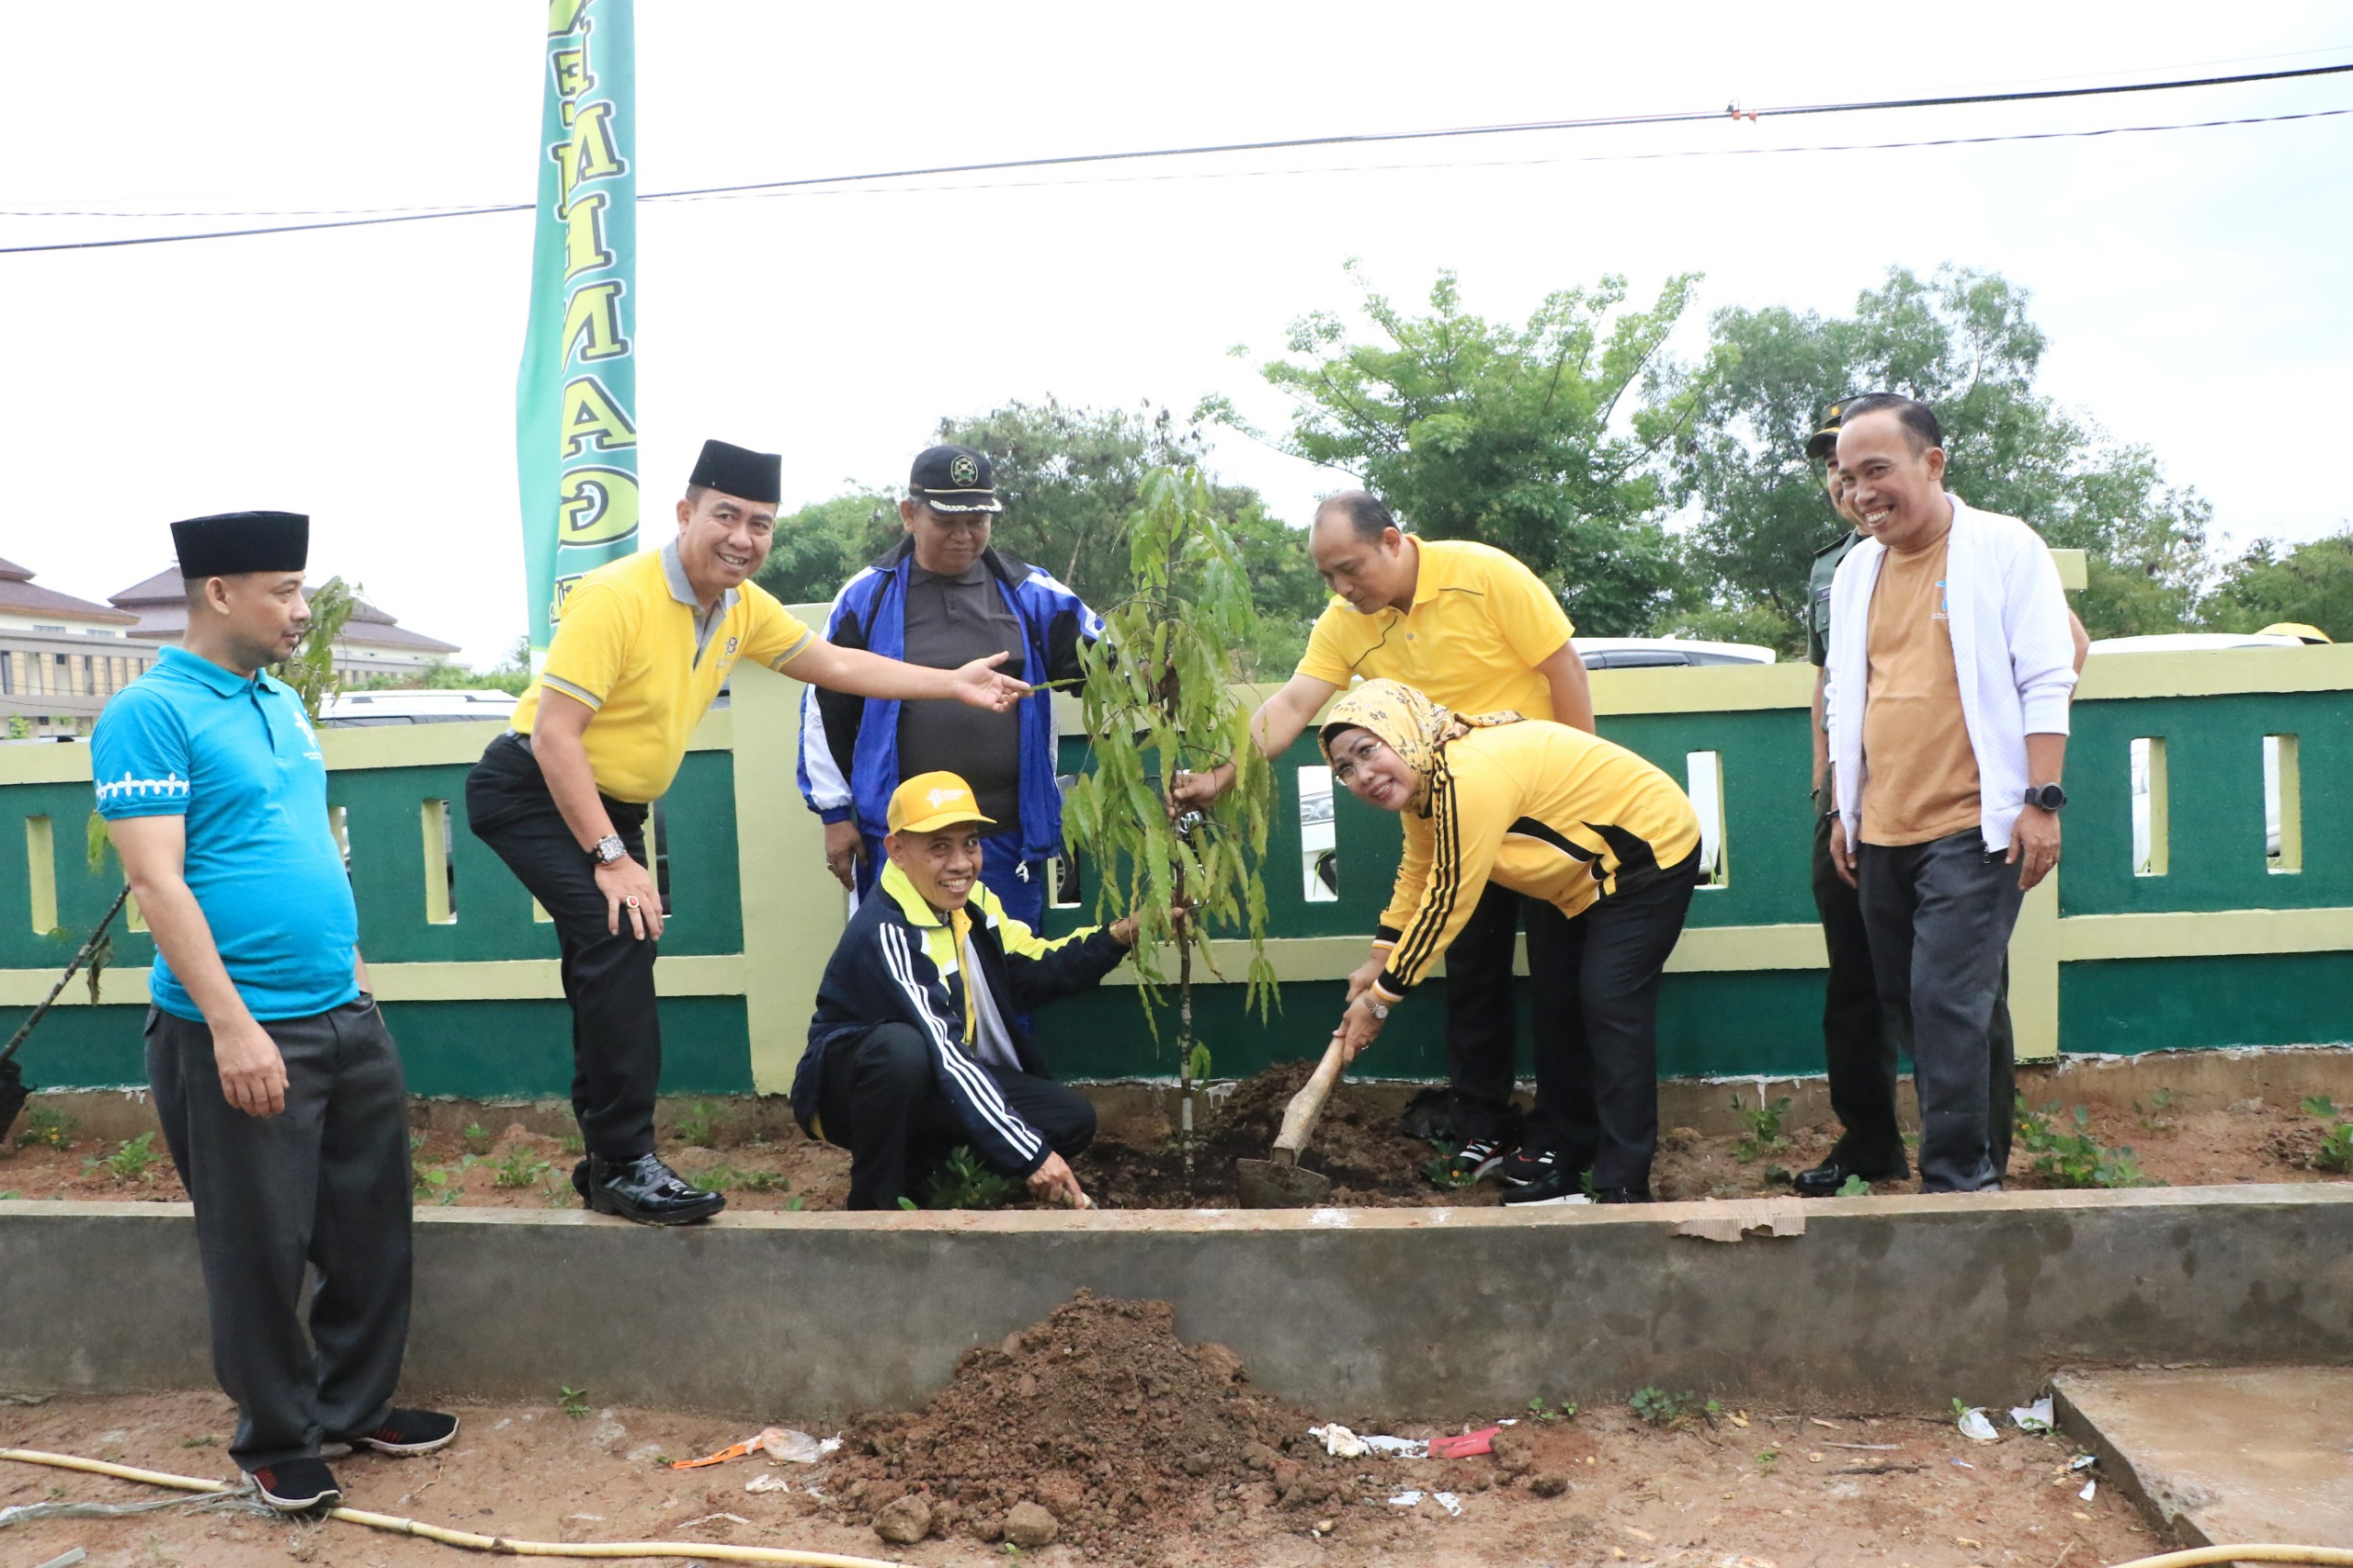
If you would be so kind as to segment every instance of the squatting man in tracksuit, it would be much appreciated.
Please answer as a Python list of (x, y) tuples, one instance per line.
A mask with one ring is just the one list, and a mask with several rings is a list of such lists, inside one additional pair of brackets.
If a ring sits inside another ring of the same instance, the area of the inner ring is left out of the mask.
[(1124, 959), (1136, 939), (1132, 917), (1048, 942), (1011, 915), (981, 878), (987, 818), (963, 778), (936, 770), (903, 781), (888, 801), (883, 866), (875, 891), (853, 915), (823, 976), (807, 1046), (791, 1091), (795, 1115), (805, 1131), (852, 1151), (850, 1210), (892, 1210), (961, 1142), (986, 1166), (1026, 1183), (1032, 1196), (1078, 1208), (1093, 1207), (1067, 1163), (1092, 1142), (1097, 1118), (1086, 1099), (1051, 1079), (1022, 1019), (1037, 1006), (1094, 985)]
[[(97, 801), (156, 946), (145, 1035), (150, 1082), (165, 1142), (193, 1202), (216, 1376), (239, 1410), (231, 1455), (269, 1506), (289, 1513), (339, 1503), (342, 1491), (324, 1460), (360, 1447), (396, 1456), (428, 1452), (449, 1444), (460, 1426), (454, 1415), (391, 1406), (404, 1357), (411, 1293), (411, 1180), (403, 1063), (368, 989), (353, 894), (328, 815), (324, 754), (297, 695), (263, 670), (293, 653), (311, 620), (302, 588), (310, 522), (299, 514), (246, 511), (172, 525), (189, 612), (184, 641), (106, 706), (91, 742)], [(305, 1317), (302, 1292), (312, 1274), (317, 1282)]]

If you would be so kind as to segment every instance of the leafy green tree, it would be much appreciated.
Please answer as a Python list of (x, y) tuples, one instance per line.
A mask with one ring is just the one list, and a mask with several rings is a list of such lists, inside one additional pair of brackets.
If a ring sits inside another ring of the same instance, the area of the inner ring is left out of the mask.
[[(1550, 293), (1523, 324), (1487, 320), (1462, 308), (1456, 274), (1441, 271), (1419, 316), (1370, 291), (1362, 306), (1378, 336), (1357, 343), (1340, 314), (1319, 311), (1292, 324), (1286, 358), (1265, 365), (1263, 375), (1294, 400), (1290, 426), (1274, 443), (1290, 454), (1355, 475), (1417, 533), (1434, 539), (1473, 539), (1510, 552), (1559, 590), (1579, 630), (1595, 635), (1645, 632), (1675, 598), (1680, 552), (1662, 525), (1665, 495), (1642, 438), (1610, 427), (1620, 400), (1639, 381), (1685, 309), (1697, 275), (1671, 278), (1649, 310), (1627, 310), (1624, 278)], [(1247, 430), (1229, 403), (1212, 398), (1203, 412)]]
[(1822, 473), (1802, 450), (1824, 406), (1850, 392), (1893, 390), (1932, 404), (1945, 430), (1950, 487), (1974, 506), (2024, 518), (2052, 545), (2086, 551), (2089, 584), (2075, 606), (2094, 637), (2178, 629), (2192, 622), (2211, 570), (2206, 542), (2211, 507), (2193, 491), (2170, 488), (2148, 448), (2116, 443), (2096, 425), (2070, 415), (2034, 387), (2047, 337), (2028, 315), (2029, 294), (1998, 275), (1947, 266), (1926, 281), (1902, 267), (1860, 297), (1853, 318), (1733, 307), (1714, 312), (1709, 351), (1698, 364), (1660, 366), (1638, 426), (1665, 451), (1674, 500), (1697, 506), (1691, 553), (1707, 576), (1680, 607), (1687, 624), (1737, 623), (1792, 652), (1802, 643), (1803, 595), (1813, 552), (1843, 529), (1823, 496)]
[(2314, 626), (2336, 641), (2353, 640), (2353, 527), (2328, 536), (2288, 549), (2269, 540), (2258, 540), (2225, 569), (2208, 607), (2208, 621), (2217, 630), (2249, 632), (2280, 621)]
[[(1148, 1023), (1165, 977), (1159, 963), (1167, 946), (1176, 949), (1177, 1060), (1184, 1090), (1188, 1172), (1194, 1085), (1209, 1074), (1208, 1054), (1194, 1036), (1191, 989), (1195, 956), (1216, 968), (1207, 942), (1213, 929), (1238, 933), (1251, 944), (1247, 993), (1263, 1015), (1277, 987), (1264, 948), (1267, 911), (1262, 871), (1275, 785), (1271, 766), (1248, 739), (1249, 709), (1231, 685), (1230, 650), (1250, 642), (1255, 613), (1247, 557), (1219, 518), (1212, 489), (1199, 469), (1160, 468), (1145, 472), (1141, 504), (1128, 521), (1125, 578), (1114, 596), (1098, 602), (1108, 634), (1084, 653), (1083, 709), (1095, 764), (1068, 792), (1065, 818), (1071, 841), (1098, 867), (1097, 915), (1107, 920), (1131, 914), (1138, 920), (1135, 953)], [(1205, 770), (1229, 762), (1236, 767), (1236, 784), (1211, 805), (1172, 824), (1162, 806), (1161, 783), (1180, 769)]]
[(849, 577), (889, 549), (902, 534), (895, 494), (886, 491), (861, 489), (813, 504), (777, 518), (769, 556), (753, 580), (787, 605), (829, 603)]

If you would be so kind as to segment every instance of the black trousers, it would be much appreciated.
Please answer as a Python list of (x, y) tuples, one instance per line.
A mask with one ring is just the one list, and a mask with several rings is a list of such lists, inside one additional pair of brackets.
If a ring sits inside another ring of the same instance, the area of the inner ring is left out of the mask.
[[(260, 1119), (233, 1107), (222, 1095), (210, 1028), (151, 1007), (145, 1028), (149, 1076), (165, 1140), (194, 1209), (217, 1378), (240, 1412), (230, 1455), (246, 1471), (317, 1453), (320, 1443), (370, 1430), (382, 1423), (402, 1369), (410, 1310), (412, 1191), (404, 1074), (396, 1048), (371, 1000), (366, 998), (323, 1015), (262, 1025), (279, 1048), (289, 1079), (283, 1112)], [(306, 1325), (300, 1306), (307, 1269), (318, 1276)]]
[[(1813, 898), (1824, 927), (1828, 963), (1824, 1016), (1825, 1066), (1832, 1108), (1844, 1131), (1829, 1157), (1839, 1164), (1867, 1172), (1908, 1170), (1896, 1109), (1899, 1052), (1904, 1042), (1881, 1006), (1859, 891), (1837, 875), (1831, 859), (1827, 792), (1817, 792), (1813, 877)], [(2006, 951), (1988, 1030), (1991, 1065), (1990, 1151), (1995, 1172), (2006, 1171), (2015, 1121), (2015, 1040), (2006, 997)]]
[(1891, 1031), (1909, 1031), (1922, 1123), (1919, 1165), (1923, 1191), (1970, 1191), (2000, 1185), (2007, 1139), (1997, 1144), (1995, 1128), (2010, 1098), (2010, 1049), (1995, 1050), (1991, 1029), (2006, 971), (2007, 947), (2022, 901), (2018, 867), (1984, 846), (1978, 827), (1924, 844), (1901, 846), (1862, 846), (1859, 855), (1860, 905), (1867, 924), (1879, 991)]
[(1566, 961), (1530, 966), (1535, 987), (1537, 1102), (1546, 1136), (1567, 1169), (1593, 1169), (1596, 1187), (1646, 1191), (1657, 1139), (1656, 1006), (1664, 965), (1677, 942), (1696, 884), (1697, 851), (1682, 863), (1604, 898), (1574, 919), (1567, 919)]
[[(608, 905), (585, 854), (558, 810), (525, 738), (510, 733), (494, 740), (467, 777), (466, 805), (471, 831), (497, 853), (553, 921), (560, 945), (563, 986), (572, 1013), (574, 1073), (572, 1098), (586, 1151), (608, 1161), (627, 1162), (654, 1152), (654, 1115), (661, 1069), (661, 1035), (654, 973), (658, 943), (636, 937), (625, 918), (618, 935), (608, 930)], [(603, 798), (604, 807), (632, 858), (645, 863), (642, 829), (648, 807)]]
[[(847, 1207), (852, 1210), (894, 1210), (909, 1192), (910, 1180), (935, 1173), (955, 1146), (967, 1142), (962, 1125), (936, 1081), (931, 1045), (916, 1028), (903, 1022), (878, 1023), (859, 1037), (836, 1039), (824, 1048), (817, 1122), (826, 1141), (852, 1151), (852, 1176)], [(1094, 1108), (1083, 1096), (1052, 1079), (982, 1063), (1012, 1109), (1067, 1161), (1091, 1145), (1097, 1124)]]
[[(1531, 976), (1573, 967), (1569, 921), (1557, 907), (1490, 882), (1467, 923), (1447, 950), (1445, 1043), (1457, 1136), (1462, 1140), (1502, 1137), (1511, 1130), (1518, 1038), (1513, 970), (1517, 936), (1525, 918)], [(1544, 1006), (1542, 983), (1534, 985), (1540, 1017)]]

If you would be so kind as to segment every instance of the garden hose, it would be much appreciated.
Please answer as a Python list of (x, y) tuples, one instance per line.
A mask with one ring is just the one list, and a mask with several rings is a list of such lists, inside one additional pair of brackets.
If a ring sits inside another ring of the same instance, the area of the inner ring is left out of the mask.
[(2322, 1563), (2326, 1568), (2353, 1568), (2353, 1552), (2343, 1547), (2197, 1547), (2189, 1551), (2169, 1551), (2162, 1556), (2137, 1556), (2127, 1563), (2118, 1563), (2114, 1568), (2200, 1568), (2201, 1563)]
[[(506, 1555), (591, 1559), (672, 1557), (729, 1562), (801, 1565), (804, 1568), (905, 1568), (905, 1564), (870, 1558), (773, 1548), (673, 1541), (574, 1543), (524, 1540), (449, 1529), (407, 1518), (339, 1506), (324, 1517), (390, 1533), (424, 1539), (460, 1548)], [(70, 1455), (28, 1449), (0, 1449), (0, 1459), (86, 1472), (182, 1491), (232, 1496), (239, 1491), (218, 1481), (133, 1468)], [(2353, 1564), (2353, 1554), (2341, 1560)]]

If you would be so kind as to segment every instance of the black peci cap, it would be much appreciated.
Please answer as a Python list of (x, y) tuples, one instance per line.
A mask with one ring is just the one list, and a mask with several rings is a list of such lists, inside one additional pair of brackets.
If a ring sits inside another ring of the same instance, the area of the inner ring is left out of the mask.
[(752, 451), (715, 438), (706, 440), (688, 483), (690, 488), (708, 488), (747, 501), (774, 505), (780, 500), (780, 455)]
[(301, 572), (306, 568), (310, 518), (305, 515), (274, 511), (249, 511), (207, 516), (171, 524), (181, 574), (189, 579), (264, 572)]
[(910, 492), (938, 511), (948, 513), (1001, 512), (1004, 506), (995, 494), (991, 460), (983, 452), (960, 445), (938, 445), (926, 450), (915, 460), (910, 477)]

